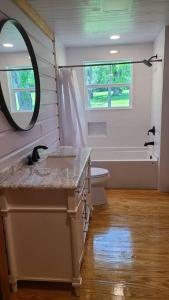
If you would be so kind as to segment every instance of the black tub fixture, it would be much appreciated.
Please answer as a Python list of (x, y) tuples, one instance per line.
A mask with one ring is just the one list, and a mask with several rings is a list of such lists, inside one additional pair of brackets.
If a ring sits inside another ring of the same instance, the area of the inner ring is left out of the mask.
[(154, 146), (154, 141), (150, 141), (152, 142), (145, 142), (144, 145), (145, 147), (150, 145)]
[(157, 55), (155, 55), (151, 57), (147, 60), (146, 59), (137, 61), (122, 61), (112, 62), (114, 61), (107, 63), (93, 63), (95, 64), (91, 63), (87, 64), (71, 65), (63, 66), (58, 66), (59, 69), (68, 68), (75, 68), (82, 67), (99, 66), (116, 65), (134, 64), (142, 64), (142, 63), (149, 67), (153, 66), (152, 65), (152, 63), (157, 62), (162, 62), (162, 61), (161, 57), (160, 60)]
[(151, 134), (155, 135), (155, 126), (153, 126), (150, 130), (149, 128), (147, 135), (149, 135), (149, 133), (153, 133)]
[(147, 60), (143, 60), (143, 62), (146, 66), (151, 67), (152, 65), (153, 59), (157, 59), (157, 55), (155, 55), (151, 57)]

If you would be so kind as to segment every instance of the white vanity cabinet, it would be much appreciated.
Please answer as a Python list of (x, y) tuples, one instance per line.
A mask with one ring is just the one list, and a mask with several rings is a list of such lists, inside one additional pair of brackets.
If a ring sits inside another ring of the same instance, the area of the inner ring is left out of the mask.
[(82, 281), (80, 273), (80, 269), (83, 256), (85, 241), (89, 223), (90, 215), (92, 209), (91, 200), (90, 173), (90, 160), (88, 159), (82, 172), (76, 188), (60, 188), (56, 189), (40, 188), (30, 188), (4, 189), (1, 195), (1, 214), (3, 218), (6, 239), (11, 285), (12, 283), (13, 290), (17, 290), (17, 280), (70, 282), (75, 289), (76, 295), (79, 295), (79, 289)]

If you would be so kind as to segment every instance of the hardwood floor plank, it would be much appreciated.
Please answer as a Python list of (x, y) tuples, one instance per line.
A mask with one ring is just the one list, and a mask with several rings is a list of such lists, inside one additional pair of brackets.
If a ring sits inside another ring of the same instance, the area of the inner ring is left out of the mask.
[[(84, 258), (81, 271), (82, 273), (83, 283), (81, 289), (80, 300), (160, 300), (169, 299), (169, 193), (163, 193), (153, 190), (107, 190), (108, 204), (95, 208), (88, 235)], [(12, 295), (12, 300), (55, 300), (59, 299), (66, 300), (74, 300), (78, 298), (72, 295), (70, 289), (59, 289), (54, 285), (38, 283), (20, 287), (17, 293)]]

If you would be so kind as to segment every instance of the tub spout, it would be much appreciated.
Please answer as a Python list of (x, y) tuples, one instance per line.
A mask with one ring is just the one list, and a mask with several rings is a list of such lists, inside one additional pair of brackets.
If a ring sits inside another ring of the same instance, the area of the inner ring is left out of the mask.
[(151, 134), (155, 135), (155, 126), (154, 126), (150, 129), (149, 129), (147, 134), (149, 135), (149, 133), (153, 133)]
[(144, 145), (145, 147), (150, 145), (154, 146), (154, 141), (150, 142), (145, 142)]

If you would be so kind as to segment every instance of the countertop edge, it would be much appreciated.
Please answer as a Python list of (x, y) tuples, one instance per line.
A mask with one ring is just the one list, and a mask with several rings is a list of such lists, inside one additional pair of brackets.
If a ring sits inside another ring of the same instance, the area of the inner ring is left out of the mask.
[[(86, 156), (80, 169), (80, 171), (76, 179), (75, 178), (75, 183), (71, 185), (67, 184), (55, 186), (54, 184), (41, 184), (37, 185), (21, 184), (16, 184), (8, 183), (10, 184), (5, 184), (5, 180), (9, 179), (8, 178), (8, 175), (6, 179), (0, 183), (0, 194), (6, 190), (31, 190), (29, 189), (36, 190), (44, 190), (48, 189), (53, 190), (60, 190), (64, 189), (69, 190), (74, 190), (78, 187), (78, 183), (82, 174), (86, 164), (90, 156), (92, 149), (89, 147), (84, 147), (81, 149), (85, 149), (86, 151)], [(13, 176), (15, 175), (11, 175), (9, 176)], [(11, 168), (10, 166), (9, 168)]]

